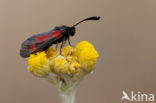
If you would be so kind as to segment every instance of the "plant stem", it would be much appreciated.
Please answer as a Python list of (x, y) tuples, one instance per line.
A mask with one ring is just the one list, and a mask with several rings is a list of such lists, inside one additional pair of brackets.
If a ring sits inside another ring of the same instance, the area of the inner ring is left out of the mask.
[[(59, 92), (59, 95), (61, 103), (74, 103), (75, 101), (76, 91), (78, 86), (80, 82), (84, 76), (85, 74), (86, 76), (86, 72), (82, 71), (79, 71), (78, 75), (77, 75), (73, 77), (71, 75), (61, 74), (58, 76), (60, 77), (54, 78), (50, 76), (47, 76), (48, 81), (52, 84), (56, 86)], [(61, 80), (60, 78), (61, 76)]]
[(75, 87), (74, 85), (73, 87), (69, 87), (69, 88), (63, 90), (59, 90), (59, 95), (61, 102), (62, 103), (74, 103), (75, 99), (76, 92), (77, 86)]

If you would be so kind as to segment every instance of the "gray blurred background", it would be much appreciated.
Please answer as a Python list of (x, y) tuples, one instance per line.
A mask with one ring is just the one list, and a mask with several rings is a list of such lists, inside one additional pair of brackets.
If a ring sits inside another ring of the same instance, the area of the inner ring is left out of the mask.
[(64, 24), (70, 26), (80, 20), (90, 16), (102, 16), (101, 20), (97, 22), (93, 21), (89, 21), (82, 24), (77, 27), (76, 35), (70, 39), (73, 45), (74, 45), (83, 40), (87, 40), (94, 44), (100, 55), (94, 74), (86, 76), (86, 77), (81, 83), (78, 89), (76, 103), (121, 103), (122, 90), (129, 92), (133, 89), (135, 92), (139, 91), (143, 93), (154, 93), (156, 97), (156, 22), (156, 0), (0, 0), (0, 55), (0, 103), (60, 103), (58, 99), (58, 93), (55, 87), (48, 83), (46, 80), (37, 78), (31, 75), (27, 70), (27, 60), (20, 57), (19, 54), (19, 50), (22, 42), (28, 37), (34, 34), (44, 32), (49, 30), (56, 26)]

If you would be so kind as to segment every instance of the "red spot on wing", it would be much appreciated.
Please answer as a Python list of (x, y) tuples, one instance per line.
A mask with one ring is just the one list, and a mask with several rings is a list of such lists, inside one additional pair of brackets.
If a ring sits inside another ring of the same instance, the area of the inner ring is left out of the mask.
[(60, 38), (62, 35), (61, 36), (61, 31), (55, 31), (50, 34), (51, 35), (46, 35), (40, 36), (36, 38), (38, 40), (36, 41), (40, 41), (39, 42), (44, 40), (50, 37), (55, 36), (56, 39)]
[(42, 41), (46, 39), (47, 38), (46, 34), (45, 36), (40, 36), (36, 38), (38, 42), (39, 41)]
[(31, 45), (31, 47), (30, 51), (33, 52), (35, 51), (36, 45), (34, 44), (35, 45)]
[(61, 31), (55, 31), (57, 32), (53, 32), (52, 35), (53, 37), (54, 35), (57, 40), (59, 38), (62, 37)]

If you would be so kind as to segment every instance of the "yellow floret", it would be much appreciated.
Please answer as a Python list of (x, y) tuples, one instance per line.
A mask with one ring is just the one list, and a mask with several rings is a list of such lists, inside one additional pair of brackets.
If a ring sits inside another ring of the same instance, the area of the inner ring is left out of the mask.
[(76, 57), (72, 56), (67, 56), (66, 59), (69, 63), (77, 62), (77, 61)]
[(70, 55), (73, 48), (71, 46), (67, 46), (61, 49), (61, 55), (66, 56)]
[(53, 69), (55, 73), (68, 73), (69, 64), (66, 60), (66, 58), (62, 56), (57, 56), (59, 57), (56, 57), (53, 61), (54, 68)]
[(89, 48), (94, 49), (94, 46), (87, 41), (82, 41), (76, 45), (76, 51), (81, 51), (86, 48)]
[(51, 71), (49, 67), (50, 66), (46, 66), (42, 67), (30, 67), (29, 70), (33, 75), (40, 77), (44, 77), (48, 76)]
[(58, 54), (56, 50), (56, 48), (49, 48), (46, 52), (48, 58), (53, 58), (57, 56), (58, 56)]
[(47, 57), (46, 58), (46, 53), (44, 52), (39, 52), (35, 55), (36, 54), (31, 54), (29, 58), (28, 59), (28, 64), (32, 66), (32, 67), (36, 67), (37, 66), (41, 67), (48, 64)]
[(97, 59), (99, 55), (95, 49), (93, 45), (86, 41), (83, 41), (79, 43), (76, 47), (76, 49), (78, 61), (83, 69), (87, 71), (87, 72), (91, 72), (94, 68), (96, 64), (96, 59)]
[(75, 62), (76, 63), (72, 63), (69, 68), (70, 72), (73, 74), (75, 74), (78, 68), (82, 67), (81, 66), (79, 63)]
[(28, 63), (30, 67), (29, 66), (29, 70), (33, 75), (41, 77), (45, 77), (45, 76), (49, 75), (49, 74), (51, 71), (49, 67), (49, 62), (46, 56), (46, 53), (44, 52), (39, 52), (35, 55), (36, 54), (31, 54), (29, 58), (28, 59)]

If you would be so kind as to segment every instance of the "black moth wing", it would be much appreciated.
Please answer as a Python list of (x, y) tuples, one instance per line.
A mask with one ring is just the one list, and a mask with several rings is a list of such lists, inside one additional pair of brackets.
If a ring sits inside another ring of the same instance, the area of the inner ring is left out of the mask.
[(55, 28), (51, 30), (50, 31), (37, 34), (34, 35), (30, 37), (22, 43), (26, 43), (24, 44), (29, 45), (36, 44), (42, 42), (47, 40), (39, 41), (38, 41), (35, 39), (41, 36), (45, 36), (49, 35), (58, 29)]
[(50, 36), (52, 37), (46, 38), (46, 39), (41, 41), (37, 41), (36, 38), (40, 36), (45, 36), (49, 35), (56, 30), (50, 30), (52, 31), (41, 33), (42, 34), (37, 34), (29, 38), (25, 41), (23, 42), (20, 50), (20, 55), (23, 57), (29, 57), (31, 53), (32, 54), (33, 54), (40, 51), (45, 50), (52, 45), (53, 42), (57, 40), (55, 36)]

